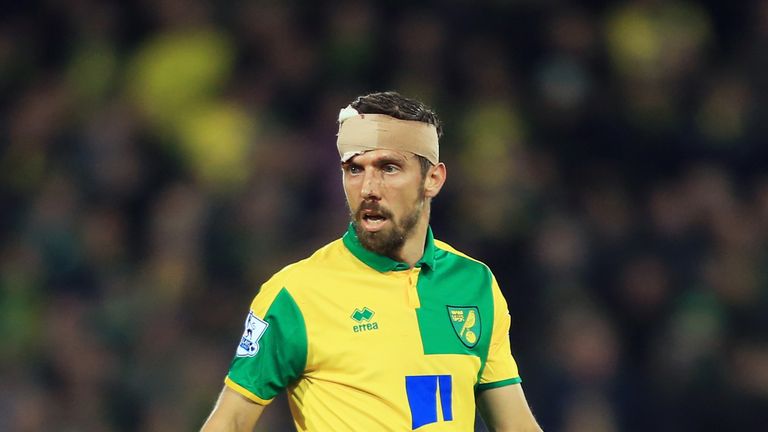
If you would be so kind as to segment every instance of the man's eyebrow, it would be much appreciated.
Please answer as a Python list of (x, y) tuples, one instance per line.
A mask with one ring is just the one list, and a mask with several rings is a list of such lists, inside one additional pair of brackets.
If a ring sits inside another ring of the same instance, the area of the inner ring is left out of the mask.
[(389, 164), (394, 164), (401, 165), (405, 164), (408, 159), (407, 157), (397, 156), (384, 156), (373, 161), (373, 165), (381, 166)]
[[(379, 167), (384, 166), (390, 164), (394, 164), (402, 166), (409, 160), (410, 156), (390, 155), (382, 156), (369, 162), (372, 165)], [(341, 163), (342, 168), (352, 166), (360, 167), (363, 165), (351, 159)]]

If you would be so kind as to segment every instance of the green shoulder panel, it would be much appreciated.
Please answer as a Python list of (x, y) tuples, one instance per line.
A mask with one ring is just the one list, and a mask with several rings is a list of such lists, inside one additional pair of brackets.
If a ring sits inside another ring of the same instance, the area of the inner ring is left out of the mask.
[(305, 369), (307, 357), (307, 339), (305, 322), (300, 309), (288, 291), (283, 287), (273, 301), (263, 318), (255, 317), (252, 312), (248, 316), (243, 337), (230, 367), (228, 378), (265, 401), (271, 399), (299, 378)]
[(421, 270), (417, 287), (421, 305), (416, 311), (425, 354), (461, 354), (478, 356), (481, 361), (481, 370), (487, 360), (494, 320), (494, 309), (492, 289), (492, 275), (488, 267), (479, 262), (452, 252), (437, 248), (435, 252), (435, 268)]

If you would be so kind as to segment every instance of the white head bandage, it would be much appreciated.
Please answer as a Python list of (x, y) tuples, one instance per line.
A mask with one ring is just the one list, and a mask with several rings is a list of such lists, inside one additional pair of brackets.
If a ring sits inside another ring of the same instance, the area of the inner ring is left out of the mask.
[(437, 131), (436, 126), (419, 121), (402, 120), (383, 114), (361, 114), (350, 105), (339, 112), (339, 129), (337, 141), (337, 146), (342, 162), (346, 162), (354, 156), (371, 150), (382, 149), (408, 151), (424, 157), (434, 164), (439, 163), (439, 148)]

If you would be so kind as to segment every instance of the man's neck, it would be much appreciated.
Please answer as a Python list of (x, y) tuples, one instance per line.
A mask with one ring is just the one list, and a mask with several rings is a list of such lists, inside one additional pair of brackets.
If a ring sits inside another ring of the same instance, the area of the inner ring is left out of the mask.
[(429, 212), (425, 211), (422, 217), (405, 243), (402, 248), (399, 255), (399, 260), (406, 263), (411, 267), (412, 267), (423, 257), (428, 226)]

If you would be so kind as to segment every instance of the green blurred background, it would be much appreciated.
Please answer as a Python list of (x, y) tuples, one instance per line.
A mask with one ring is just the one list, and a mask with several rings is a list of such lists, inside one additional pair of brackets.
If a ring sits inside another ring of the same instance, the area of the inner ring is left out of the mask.
[[(44, 0), (4, 4), (0, 17), (0, 431), (184, 431), (198, 428), (211, 408), (233, 355), (250, 299), (273, 272), (343, 234), (347, 220), (335, 146), (336, 114), (359, 94), (393, 89), (431, 104), (445, 121), (441, 155), (449, 170), (448, 184), (432, 207), (436, 236), (491, 265), (510, 303), (512, 344), (534, 412), (546, 431), (759, 431), (768, 423), (768, 151), (768, 1), (679, 1), (641, 0), (574, 2), (551, 0), (334, 2), (268, 1), (236, 2), (188, 1)], [(258, 430), (292, 430), (283, 397), (267, 410)]]

